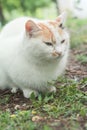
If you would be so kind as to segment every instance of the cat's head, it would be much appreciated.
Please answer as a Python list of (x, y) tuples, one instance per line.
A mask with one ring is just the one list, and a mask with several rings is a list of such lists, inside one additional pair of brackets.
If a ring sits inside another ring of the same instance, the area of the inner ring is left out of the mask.
[(63, 13), (57, 17), (56, 20), (53, 21), (51, 20), (39, 22), (31, 21), (33, 20), (28, 20), (25, 25), (25, 29), (27, 41), (27, 46), (28, 46), (30, 47), (28, 48), (32, 50), (29, 50), (32, 54), (31, 55), (33, 54), (33, 56), (39, 57), (39, 58), (47, 60), (52, 59), (58, 59), (65, 55), (65, 54), (68, 50), (69, 46), (69, 36), (67, 32), (64, 27), (65, 18), (65, 16), (66, 18), (65, 13)]

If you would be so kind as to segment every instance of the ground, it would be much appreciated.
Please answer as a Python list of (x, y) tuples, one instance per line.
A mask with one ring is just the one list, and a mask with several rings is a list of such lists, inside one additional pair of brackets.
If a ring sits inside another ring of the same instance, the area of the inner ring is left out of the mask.
[(32, 93), (32, 95), (30, 99), (28, 99), (24, 98), (21, 91), (20, 90), (16, 93), (18, 94), (13, 94), (8, 90), (0, 90), (0, 123), (0, 128), (3, 130), (39, 130), (87, 130), (87, 43), (85, 42), (84, 42), (80, 45), (75, 46), (70, 49), (69, 60), (67, 67), (65, 71), (65, 74), (52, 83), (53, 85), (54, 83), (57, 88), (57, 92), (56, 94), (38, 95), (40, 96), (36, 99)]

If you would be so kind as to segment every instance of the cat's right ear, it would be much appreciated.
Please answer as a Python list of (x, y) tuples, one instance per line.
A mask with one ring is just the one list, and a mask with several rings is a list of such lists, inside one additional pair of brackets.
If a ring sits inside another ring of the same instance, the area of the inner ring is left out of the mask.
[(40, 29), (37, 25), (36, 23), (31, 20), (28, 20), (25, 24), (25, 29), (27, 33), (28, 33), (30, 37), (34, 36), (36, 32), (37, 33), (39, 30), (40, 32)]
[(66, 12), (64, 12), (56, 18), (57, 23), (58, 21), (59, 27), (61, 27), (62, 28), (65, 24), (67, 16)]

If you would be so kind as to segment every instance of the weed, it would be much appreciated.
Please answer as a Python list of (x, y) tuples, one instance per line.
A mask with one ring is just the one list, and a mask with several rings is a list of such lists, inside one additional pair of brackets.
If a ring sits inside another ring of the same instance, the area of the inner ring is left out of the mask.
[(76, 56), (77, 60), (84, 64), (85, 63), (87, 63), (87, 55), (81, 54), (82, 55), (78, 55)]

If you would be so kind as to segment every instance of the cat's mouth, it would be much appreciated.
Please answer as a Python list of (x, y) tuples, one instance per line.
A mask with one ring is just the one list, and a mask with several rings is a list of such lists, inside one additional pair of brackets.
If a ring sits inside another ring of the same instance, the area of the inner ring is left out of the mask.
[(58, 58), (62, 57), (62, 52), (57, 52), (55, 50), (52, 54), (54, 57)]

